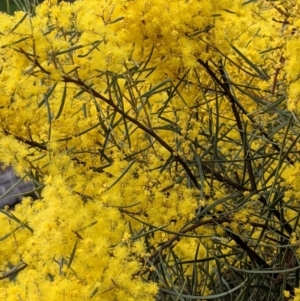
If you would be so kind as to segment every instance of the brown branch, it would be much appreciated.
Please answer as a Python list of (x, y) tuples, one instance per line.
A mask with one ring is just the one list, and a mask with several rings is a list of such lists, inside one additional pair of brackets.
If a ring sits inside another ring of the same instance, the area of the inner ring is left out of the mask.
[[(158, 260), (161, 255), (163, 250), (170, 247), (170, 248), (174, 247), (173, 243), (176, 241), (180, 241), (181, 235), (194, 230), (204, 225), (213, 224), (229, 223), (233, 220), (226, 218), (214, 218), (209, 220), (196, 222), (196, 223), (189, 226), (181, 229), (179, 233), (175, 235), (161, 246), (157, 250), (152, 253), (150, 257), (145, 259), (144, 263), (144, 267), (139, 272), (135, 273), (132, 277), (139, 275), (140, 277), (149, 271), (149, 267), (145, 268), (146, 264), (150, 262), (154, 265)], [(270, 265), (253, 250), (237, 235), (225, 228), (226, 233), (235, 241), (237, 245), (241, 247), (247, 254), (252, 261), (257, 264), (260, 268), (269, 269), (271, 268)], [(250, 222), (253, 227), (259, 227), (270, 230), (274, 232), (288, 240), (288, 237), (279, 231), (267, 225), (258, 223), (254, 223)], [(294, 294), (294, 289), (286, 282), (286, 288), (291, 292), (289, 293)], [(271, 274), (272, 278), (276, 281), (278, 277), (274, 274)]]
[(5, 135), (9, 136), (13, 136), (17, 141), (22, 142), (32, 147), (38, 148), (38, 149), (47, 151), (47, 147), (43, 144), (30, 140), (28, 140), (24, 138), (18, 136), (10, 133), (5, 129), (2, 129)]
[[(237, 102), (233, 95), (231, 93), (227, 94), (227, 96), (230, 101), (231, 102), (235, 103), (238, 107), (245, 115), (251, 122), (253, 124), (257, 127), (263, 136), (271, 143), (273, 148), (279, 152), (281, 152), (281, 149), (273, 139), (266, 133), (262, 127), (257, 124), (253, 118), (245, 109), (239, 102)], [(203, 61), (200, 59), (196, 60), (205, 68), (208, 73), (219, 86), (223, 89), (224, 93), (225, 94), (226, 94), (226, 90), (224, 90), (223, 84), (211, 69), (208, 64), (208, 63)], [(287, 160), (290, 164), (294, 165), (294, 161), (287, 156)]]
[(34, 63), (34, 65), (38, 66), (42, 72), (47, 73), (45, 74), (49, 75), (52, 73), (46, 70), (46, 69), (42, 67), (38, 60), (36, 58), (32, 58), (29, 56), (34, 56), (30, 54), (25, 52), (22, 48), (18, 49), (20, 50), (16, 49), (15, 50), (24, 54), (28, 60)]
[[(188, 227), (181, 229), (178, 234), (174, 235), (171, 239), (166, 242), (161, 246), (153, 253), (151, 255), (148, 259), (148, 260), (152, 260), (160, 253), (165, 249), (171, 246), (172, 246), (173, 242), (181, 240), (180, 239), (182, 234), (187, 234), (185, 233), (190, 232), (202, 226), (212, 224), (217, 224), (228, 223), (232, 222), (232, 219), (226, 218), (214, 218), (209, 220), (201, 221), (197, 222)], [(286, 237), (284, 238), (288, 239), (288, 237), (279, 231), (271, 227), (264, 224), (253, 222), (248, 223), (250, 224), (254, 227), (258, 227), (273, 231), (274, 232), (281, 236)]]
[[(231, 94), (230, 89), (228, 92), (228, 87), (224, 86), (224, 85), (210, 68), (207, 62), (203, 62), (200, 58), (198, 61), (205, 69), (208, 73), (214, 80), (224, 91), (224, 93), (227, 97), (231, 103), (235, 103), (250, 120), (252, 123), (256, 125), (256, 123), (254, 120), (247, 112), (240, 103), (236, 101), (235, 97)], [(290, 234), (294, 231), (293, 230), (292, 228), (278, 210), (274, 208), (273, 213), (278, 220), (282, 222), (284, 227), (286, 231)], [(280, 147), (276, 144), (275, 143), (273, 139), (269, 137), (267, 133), (262, 129), (258, 127), (263, 135), (271, 142), (273, 146), (277, 151), (281, 152), (281, 151)], [(262, 196), (260, 196), (259, 201), (263, 203), (264, 205), (268, 205), (266, 199)], [(287, 155), (288, 162), (293, 165), (294, 165), (294, 163)], [(257, 191), (252, 191), (255, 192)]]
[(69, 82), (74, 83), (78, 86), (85, 90), (86, 92), (103, 101), (110, 106), (117, 112), (122, 116), (131, 122), (136, 125), (142, 130), (151, 136), (167, 150), (173, 157), (175, 161), (178, 161), (185, 170), (192, 181), (196, 187), (200, 190), (201, 188), (195, 176), (182, 157), (174, 154), (173, 148), (158, 135), (153, 129), (146, 126), (134, 118), (127, 114), (116, 104), (115, 104), (111, 98), (109, 99), (105, 97), (79, 79), (75, 79), (65, 76), (63, 78), (63, 82)]
[[(247, 144), (248, 144), (246, 136), (246, 132), (243, 127), (241, 119), (238, 111), (236, 105), (237, 102), (235, 101), (230, 89), (230, 85), (227, 78), (221, 60), (220, 62), (219, 71), (222, 77), (223, 81), (222, 86), (221, 86), (224, 91), (226, 96), (230, 101), (233, 113), (235, 117), (236, 122), (244, 148), (244, 158), (249, 160), (244, 160), (244, 165), (248, 171), (248, 174), (251, 186), (252, 191), (257, 191), (257, 187), (251, 161), (252, 158), (250, 154), (250, 150)], [(209, 68), (208, 64), (205, 68)]]

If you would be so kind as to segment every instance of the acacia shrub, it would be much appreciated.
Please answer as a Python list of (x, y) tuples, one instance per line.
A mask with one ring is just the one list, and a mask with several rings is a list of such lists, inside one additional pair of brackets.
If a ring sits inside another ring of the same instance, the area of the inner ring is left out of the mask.
[(299, 22), (298, 2), (281, 3), (262, 1), (235, 2), (229, 1), (77, 1), (73, 4), (48, 0), (37, 7), (34, 16), (27, 12), (16, 12), (14, 16), (0, 15), (1, 32), (0, 39), (1, 81), (0, 155), (4, 164), (13, 166), (19, 176), (34, 181), (38, 200), (34, 202), (28, 197), (12, 211), (1, 210), (1, 296), (7, 300), (53, 300), (62, 299), (127, 300), (230, 299), (243, 300), (252, 298), (273, 300), (296, 294), (299, 283), (297, 254), (298, 234), (298, 191), (299, 123), (297, 117), (299, 71), (295, 65)]

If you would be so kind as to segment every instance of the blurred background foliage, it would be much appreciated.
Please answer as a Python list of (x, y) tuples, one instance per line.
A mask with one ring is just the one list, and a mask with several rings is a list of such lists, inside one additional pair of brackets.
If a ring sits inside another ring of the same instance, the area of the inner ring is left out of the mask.
[[(1, 12), (5, 12), (9, 14), (13, 14), (16, 10), (28, 10), (28, 6), (32, 8), (40, 3), (44, 1), (45, 0), (0, 0), (0, 10)], [(76, 0), (63, 0), (66, 2), (73, 2)]]
[(11, 14), (17, 9), (17, 5), (12, 0), (8, 1), (4, 0), (1, 0), (0, 3), (0, 11), (2, 12), (6, 12)]
[(16, 10), (27, 10), (28, 7), (33, 7), (38, 4), (42, 2), (44, 0), (1, 0), (0, 3), (0, 11), (5, 12), (9, 14), (13, 14)]

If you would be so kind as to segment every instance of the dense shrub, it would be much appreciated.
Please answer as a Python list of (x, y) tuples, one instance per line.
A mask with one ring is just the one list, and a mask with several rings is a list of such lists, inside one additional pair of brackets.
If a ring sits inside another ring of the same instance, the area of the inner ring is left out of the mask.
[(0, 13), (0, 129), (0, 157), (4, 164), (13, 166), (19, 176), (34, 182), (37, 201), (27, 198), (12, 211), (1, 209), (0, 252), (2, 274), (0, 296), (6, 300), (173, 300), (279, 300), (298, 293), (299, 281), (298, 249), (299, 191), (299, 128), (297, 104), (299, 100), (299, 1), (188, 1), (169, 0), (163, 1), (78, 0), (72, 4), (48, 0), (37, 6), (34, 15), (20, 11), (11, 16)]

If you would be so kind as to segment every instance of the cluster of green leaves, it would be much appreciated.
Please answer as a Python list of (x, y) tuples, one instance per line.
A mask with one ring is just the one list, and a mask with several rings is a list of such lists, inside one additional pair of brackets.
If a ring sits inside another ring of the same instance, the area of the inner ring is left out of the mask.
[[(16, 11), (20, 10), (24, 11), (31, 12), (33, 13), (36, 6), (42, 2), (44, 1), (42, 0), (2, 0), (0, 3), (0, 10), (1, 12), (5, 12), (9, 14), (13, 14)], [(64, 1), (73, 3), (76, 0), (64, 0)]]
[[(32, 203), (28, 198), (13, 211), (1, 210), (3, 225), (0, 246), (4, 285), (0, 292), (3, 297), (36, 300), (57, 300), (58, 296), (83, 300), (176, 300), (284, 300), (286, 296), (299, 297), (299, 208), (297, 187), (300, 130), (297, 114), (287, 107), (296, 100), (295, 88), (288, 90), (299, 78), (292, 78), (289, 63), (293, 59), (285, 56), (298, 30), (296, 20), (299, 0), (292, 4), (260, 1), (250, 1), (227, 8), (230, 2), (190, 1), (154, 1), (152, 7), (142, 1), (77, 1), (73, 6), (49, 0), (36, 8), (36, 16), (16, 14), (13, 20), (2, 17), (5, 33), (0, 37), (1, 83), (0, 155), (5, 164), (11, 164), (24, 179), (29, 177), (35, 184), (38, 201)], [(287, 32), (274, 39), (279, 28)], [(55, 284), (47, 291), (50, 282)]]
[(29, 11), (33, 11), (35, 6), (39, 4), (42, 1), (40, 0), (4, 0), (0, 2), (0, 11), (5, 12), (9, 14), (13, 14), (15, 11), (20, 10)]

